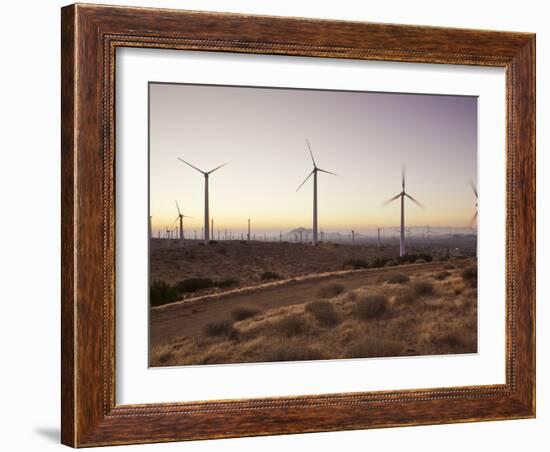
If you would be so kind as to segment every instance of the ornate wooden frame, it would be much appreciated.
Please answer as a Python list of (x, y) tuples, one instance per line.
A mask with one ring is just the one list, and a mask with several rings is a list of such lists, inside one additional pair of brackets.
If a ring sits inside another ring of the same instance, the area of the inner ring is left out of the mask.
[[(76, 447), (352, 429), (535, 417), (535, 38), (534, 34), (225, 14), (76, 4), (62, 8), (62, 401), (62, 443)], [(115, 403), (114, 317), (115, 313), (115, 241), (114, 106), (115, 48), (124, 46), (289, 55), (504, 67), (506, 71), (507, 138), (506, 147), (506, 384), (501, 385), (254, 399), (122, 406)]]

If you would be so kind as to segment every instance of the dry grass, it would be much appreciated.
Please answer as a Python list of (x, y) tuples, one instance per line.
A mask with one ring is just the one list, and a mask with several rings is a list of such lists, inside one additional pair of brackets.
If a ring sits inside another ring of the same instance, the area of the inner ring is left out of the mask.
[(194, 364), (208, 364), (380, 357), (466, 353), (475, 353), (477, 349), (477, 294), (469, 279), (463, 272), (472, 267), (472, 262), (461, 262), (454, 268), (446, 268), (449, 275), (440, 280), (437, 272), (420, 270), (410, 273), (409, 284), (386, 284), (387, 277), (375, 284), (369, 284), (353, 290), (322, 286), (323, 300), (306, 300), (301, 304), (266, 310), (249, 315), (255, 308), (251, 306), (236, 307), (223, 322), (212, 322), (196, 337), (180, 337), (168, 343), (154, 345), (151, 354), (151, 366)]
[(402, 273), (393, 273), (388, 279), (388, 283), (395, 284), (403, 284), (409, 282), (410, 278), (406, 275)]

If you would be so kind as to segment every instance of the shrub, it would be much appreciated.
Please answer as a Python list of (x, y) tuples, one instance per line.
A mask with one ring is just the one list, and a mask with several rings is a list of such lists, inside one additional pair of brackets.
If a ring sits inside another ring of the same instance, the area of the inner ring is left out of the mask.
[(351, 268), (353, 269), (357, 269), (368, 268), (369, 266), (366, 260), (362, 259), (348, 259), (348, 260), (344, 262), (343, 267), (345, 269)]
[(410, 278), (406, 275), (402, 273), (395, 273), (391, 275), (390, 275), (387, 281), (390, 283), (395, 284), (403, 284), (409, 282)]
[(433, 277), (438, 280), (444, 280), (450, 276), (451, 276), (451, 273), (447, 271), (442, 271), (438, 273)]
[(280, 276), (278, 273), (271, 271), (266, 271), (262, 273), (261, 278), (263, 280), (272, 280), (280, 278)]
[(227, 255), (227, 249), (225, 248), (220, 248), (216, 250), (218, 251), (217, 252), (222, 255)]
[(355, 342), (349, 345), (345, 351), (346, 358), (357, 358), (384, 357), (397, 356), (402, 355), (405, 350), (404, 344), (401, 342), (383, 339), (367, 336), (368, 337), (361, 338)]
[(332, 303), (322, 300), (317, 300), (307, 304), (305, 309), (315, 317), (317, 321), (323, 325), (327, 326), (331, 326), (335, 325), (339, 322), (339, 318), (336, 312)]
[(150, 306), (158, 306), (174, 302), (180, 300), (180, 294), (176, 289), (165, 282), (160, 280), (154, 280), (150, 287)]
[(477, 266), (473, 266), (465, 269), (462, 274), (464, 281), (471, 287), (476, 288), (477, 286)]
[(411, 304), (414, 300), (414, 294), (412, 290), (408, 289), (407, 289), (397, 295), (395, 299), (396, 304)]
[(318, 350), (303, 344), (284, 344), (271, 349), (266, 356), (266, 361), (272, 362), (289, 361), (318, 360), (323, 358), (322, 353)]
[(208, 244), (211, 245), (216, 245), (219, 243), (215, 240), (209, 240)]
[(239, 321), (247, 319), (255, 316), (261, 313), (259, 312), (262, 312), (258, 310), (253, 308), (245, 307), (239, 307), (230, 312), (232, 316), (235, 321)]
[[(421, 253), (419, 254), (409, 254), (402, 256), (401, 255), (398, 259), (399, 264), (412, 263), (414, 263), (419, 260), (423, 260), (425, 262), (431, 262), (434, 258), (430, 255), (425, 253)], [(417, 262), (420, 263), (424, 263), (422, 262)]]
[(300, 316), (296, 315), (290, 315), (278, 321), (274, 328), (280, 333), (288, 337), (292, 337), (297, 336), (303, 334), (306, 330), (304, 319)]
[(426, 260), (424, 259), (418, 259), (413, 263), (417, 264), (421, 264), (426, 263)]
[(370, 268), (380, 268), (385, 266), (388, 261), (388, 259), (386, 258), (376, 257), (371, 263)]
[(418, 281), (420, 282), (416, 282), (413, 286), (414, 293), (421, 296), (424, 295), (429, 295), (433, 293), (433, 284), (423, 281)]
[(217, 337), (221, 336), (225, 336), (230, 338), (234, 338), (238, 333), (232, 324), (229, 321), (225, 320), (223, 321), (211, 322), (205, 326), (204, 333), (208, 336), (213, 336)]
[(378, 317), (385, 313), (388, 308), (388, 301), (386, 297), (378, 295), (371, 295), (363, 298), (356, 303), (356, 313), (359, 318), (363, 320), (366, 320)]
[(391, 259), (389, 260), (385, 263), (384, 267), (389, 267), (396, 266), (397, 264), (397, 262), (395, 260)]
[(176, 285), (176, 289), (181, 293), (190, 293), (195, 292), (202, 289), (210, 288), (214, 286), (214, 282), (209, 278), (190, 278), (181, 281)]
[(226, 279), (216, 282), (215, 285), (220, 288), (226, 288), (238, 285), (239, 284), (239, 280), (235, 278), (226, 278)]
[(318, 296), (322, 298), (331, 298), (336, 296), (344, 292), (345, 288), (343, 285), (336, 283), (330, 283), (332, 284), (327, 284), (321, 287), (318, 292)]

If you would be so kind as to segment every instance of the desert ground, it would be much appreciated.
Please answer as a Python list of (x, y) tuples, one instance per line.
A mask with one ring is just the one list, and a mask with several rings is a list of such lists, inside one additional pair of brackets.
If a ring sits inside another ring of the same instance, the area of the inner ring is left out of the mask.
[(391, 245), (379, 249), (373, 244), (358, 245), (324, 244), (315, 247), (306, 244), (262, 242), (223, 242), (207, 245), (157, 240), (151, 248), (150, 366), (163, 366), (382, 357), (465, 353), (475, 353), (477, 348), (477, 274), (475, 258), (434, 249), (422, 254), (412, 255), (410, 260), (398, 260)]

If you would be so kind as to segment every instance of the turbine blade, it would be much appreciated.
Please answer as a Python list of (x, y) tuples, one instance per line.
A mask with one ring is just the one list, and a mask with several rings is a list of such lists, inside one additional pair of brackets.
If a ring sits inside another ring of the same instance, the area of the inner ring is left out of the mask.
[(334, 173), (318, 168), (316, 169), (321, 172), (322, 172), (336, 176), (341, 177), (338, 174)]
[(384, 206), (388, 205), (389, 204), (400, 197), (401, 195), (401, 193), (389, 199), (382, 204)]
[(477, 212), (476, 212), (470, 221), (469, 225), (471, 229), (473, 227), (477, 220), (478, 214)]
[(184, 163), (196, 170), (203, 174), (207, 174), (206, 173), (193, 165), (178, 157), (178, 161), (179, 160)]
[(312, 170), (309, 174), (296, 190), (296, 192), (300, 190), (300, 189), (311, 176), (314, 172), (316, 170)]
[(177, 200), (175, 202), (177, 207), (178, 215), (181, 215), (181, 213)]
[(315, 162), (314, 158), (309, 142), (307, 138), (306, 137), (306, 142), (309, 149), (309, 152), (315, 169), (316, 168), (317, 168), (316, 162)]
[(422, 204), (411, 196), (409, 194), (405, 193), (404, 195), (407, 197), (419, 206), (419, 207), (424, 208), (424, 205)]
[(477, 189), (475, 185), (471, 179), (470, 181), (470, 185), (475, 196), (477, 200), (478, 197), (478, 194)]
[(225, 163), (207, 172), (206, 174), (210, 174), (227, 165), (228, 164), (230, 163), (228, 162)]
[(405, 165), (403, 165), (402, 168), (402, 186), (403, 192), (405, 189), (405, 185), (406, 169)]

